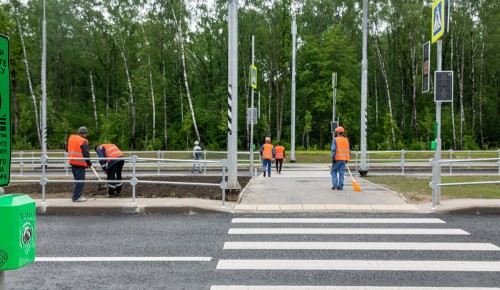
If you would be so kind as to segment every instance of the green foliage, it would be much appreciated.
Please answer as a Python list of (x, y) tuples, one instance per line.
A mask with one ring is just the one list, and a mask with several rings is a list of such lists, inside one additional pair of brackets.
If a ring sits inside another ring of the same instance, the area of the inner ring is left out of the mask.
[[(48, 149), (62, 149), (65, 140), (82, 125), (88, 126), (90, 143), (114, 142), (124, 149), (190, 149), (195, 134), (185, 89), (178, 22), (185, 40), (186, 71), (198, 129), (205, 149), (224, 150), (227, 145), (227, 70), (228, 66), (227, 1), (217, 0), (211, 8), (206, 1), (158, 1), (146, 4), (135, 0), (101, 1), (63, 1), (47, 0), (47, 72)], [(359, 1), (345, 0), (263, 1), (242, 1), (239, 8), (238, 51), (238, 120), (239, 148), (246, 148), (248, 143), (244, 113), (249, 100), (248, 67), (251, 62), (251, 35), (255, 36), (255, 64), (258, 68), (258, 91), (255, 95), (255, 107), (260, 94), (261, 115), (254, 129), (254, 142), (258, 144), (267, 134), (276, 139), (278, 129), (283, 143), (290, 144), (291, 36), (292, 13), (296, 12), (298, 32), (297, 54), (296, 139), (297, 147), (328, 149), (331, 137), (332, 98), (331, 73), (338, 72), (336, 112), (354, 148), (359, 148), (361, 113), (361, 6)], [(429, 37), (430, 2), (397, 0), (370, 2), (368, 52), (368, 149), (427, 149), (434, 135), (435, 105), (432, 94), (421, 94), (421, 46)], [(500, 4), (496, 1), (477, 1), (455, 0), (453, 4), (450, 32), (443, 40), (443, 69), (458, 72), (465, 76), (462, 89), (456, 76), (454, 103), (443, 105), (441, 126), (443, 144), (446, 148), (461, 149), (499, 148), (500, 142), (499, 109), (500, 29), (497, 23), (500, 16)], [(0, 5), (0, 33), (9, 35), (11, 42), (12, 108), (14, 149), (40, 148), (34, 107), (40, 115), (42, 2), (12, 0)], [(379, 41), (387, 73), (387, 89), (375, 49), (375, 39)], [(93, 93), (96, 100), (97, 126), (95, 125), (90, 73), (93, 77)], [(436, 48), (432, 46), (431, 75), (436, 68)], [(388, 90), (391, 97), (393, 116), (388, 116)], [(23, 37), (29, 70), (26, 66), (20, 31)], [(391, 128), (395, 129), (395, 146), (392, 140)], [(307, 144), (300, 142), (306, 134)], [(165, 133), (169, 140), (164, 144)]]

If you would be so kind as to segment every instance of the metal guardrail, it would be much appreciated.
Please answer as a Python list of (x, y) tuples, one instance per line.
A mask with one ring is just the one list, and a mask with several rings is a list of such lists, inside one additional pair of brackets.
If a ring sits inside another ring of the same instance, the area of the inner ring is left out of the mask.
[[(472, 182), (439, 183), (435, 180), (436, 176), (433, 175), (433, 178), (429, 185), (432, 190), (432, 207), (435, 208), (435, 206), (440, 204), (441, 194), (440, 187), (447, 186), (452, 186), (475, 185), (496, 184), (500, 184), (500, 180), (496, 181)], [(433, 158), (428, 161), (433, 168), (433, 172), (438, 172), (440, 176), (441, 168), (441, 164), (449, 164), (451, 169), (451, 164), (456, 163), (484, 162), (496, 162), (499, 167), (499, 176), (500, 174), (500, 157), (498, 158), (488, 158), (466, 159), (451, 159), (439, 160), (437, 163), (434, 158)]]
[[(187, 167), (187, 165), (192, 165), (195, 160), (189, 158), (192, 158), (193, 151), (123, 151), (124, 156), (132, 157), (137, 156), (141, 160), (150, 162), (141, 162), (136, 165), (136, 168), (156, 168), (159, 176), (163, 168), (170, 168)], [(20, 151), (18, 152), (12, 152), (12, 156), (20, 156), (11, 158), (11, 171), (18, 169), (22, 177), (24, 169), (37, 170), (42, 166), (39, 152), (26, 152)], [(57, 168), (64, 169), (67, 177), (69, 173), (68, 155), (67, 152), (59, 151), (57, 152), (49, 152), (46, 154), (48, 159), (46, 164), (51, 168)], [(224, 151), (205, 151), (200, 152), (203, 154), (200, 160), (203, 167), (204, 174), (206, 175), (207, 166), (211, 167), (212, 163), (204, 161), (211, 160), (224, 160), (228, 153)], [(238, 159), (238, 165), (251, 168), (249, 157)], [(99, 160), (95, 153), (91, 152), (91, 160)], [(179, 156), (184, 157), (175, 159), (171, 158), (164, 158), (168, 155)], [(238, 152), (239, 156), (243, 155), (243, 157), (248, 156), (250, 152)], [(124, 167), (130, 169), (133, 167), (130, 163), (126, 163)], [(254, 163), (261, 163), (260, 158), (254, 158)], [(183, 164), (181, 160), (188, 161)], [(152, 158), (154, 156), (157, 158)]]
[[(433, 156), (435, 151), (429, 150), (400, 150), (398, 151), (367, 151), (367, 160), (368, 170), (370, 167), (400, 167), (402, 175), (405, 175), (405, 169), (417, 166), (432, 169), (432, 165), (429, 163), (429, 159)], [(466, 160), (460, 163), (469, 163), (464, 165), (466, 167), (470, 167), (477, 162), (478, 158), (472, 158), (472, 155), (488, 154), (489, 155), (498, 154), (498, 158), (500, 158), (500, 149), (496, 150), (482, 150), (478, 151), (470, 150), (452, 150), (442, 151), (442, 157), (449, 153), (449, 160)], [(475, 166), (497, 168), (500, 176), (500, 162), (494, 163), (488, 158), (483, 158), (483, 163)], [(361, 161), (360, 156), (361, 152), (357, 151), (350, 154), (355, 154), (354, 162), (357, 171)], [(408, 158), (408, 154), (428, 154), (430, 158)], [(389, 154), (399, 155), (400, 158), (373, 158), (374, 156), (381, 155), (386, 155)], [(453, 174), (453, 162), (446, 162), (449, 168), (449, 175)], [(452, 159), (457, 156), (463, 156), (467, 154), (467, 159)]]
[[(129, 183), (132, 187), (132, 203), (136, 205), (136, 185), (141, 183), (146, 184), (150, 183), (161, 184), (192, 185), (193, 186), (205, 186), (220, 187), (222, 191), (221, 206), (225, 207), (225, 190), (227, 186), (225, 175), (227, 164), (227, 160), (225, 159), (214, 161), (216, 160), (190, 160), (168, 159), (162, 159), (140, 158), (133, 154), (131, 157), (125, 158), (116, 158), (113, 160), (124, 160), (130, 162), (132, 169), (132, 176), (130, 180), (115, 180), (115, 182)], [(222, 181), (219, 183), (207, 183), (185, 182), (154, 181), (142, 180), (138, 179), (136, 175), (136, 170), (137, 164), (142, 160), (147, 161), (154, 160), (160, 162), (173, 162), (194, 165), (203, 164), (206, 169), (206, 164), (216, 165), (222, 167)], [(50, 160), (59, 161), (63, 161), (66, 165), (71, 158), (63, 157), (56, 157), (50, 158), (46, 155), (40, 155), (41, 172), (41, 176), (40, 180), (11, 180), (11, 183), (39, 183), (42, 187), (42, 204), (45, 204), (46, 200), (46, 185), (49, 183), (108, 183), (108, 180), (84, 180), (80, 181), (72, 180), (64, 180), (48, 179), (46, 175), (46, 166)], [(106, 160), (109, 158), (79, 158), (79, 160)]]

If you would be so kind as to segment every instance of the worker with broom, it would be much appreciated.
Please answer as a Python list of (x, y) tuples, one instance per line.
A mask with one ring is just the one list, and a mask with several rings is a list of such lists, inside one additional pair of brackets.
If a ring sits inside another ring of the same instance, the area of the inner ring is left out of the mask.
[(344, 135), (345, 131), (343, 127), (340, 126), (335, 129), (336, 136), (333, 138), (331, 146), (332, 162), (331, 170), (332, 182), (331, 190), (343, 190), (344, 184), (344, 173), (346, 164), (350, 159), (350, 145), (348, 139)]
[(94, 148), (99, 158), (107, 158), (105, 159), (100, 159), (99, 161), (103, 170), (107, 174), (108, 186), (108, 197), (115, 197), (121, 195), (122, 183), (122, 169), (124, 165), (123, 154), (118, 147), (114, 144), (102, 144)]
[(89, 143), (86, 138), (89, 130), (85, 127), (79, 127), (77, 135), (73, 134), (69, 137), (66, 147), (66, 151), (68, 152), (69, 163), (71, 167), (74, 178), (75, 181), (83, 181), (81, 182), (75, 182), (73, 192), (72, 199), (75, 202), (83, 202), (87, 200), (83, 195), (84, 184), (83, 182), (85, 179), (85, 169), (92, 166), (91, 159), (90, 161)]

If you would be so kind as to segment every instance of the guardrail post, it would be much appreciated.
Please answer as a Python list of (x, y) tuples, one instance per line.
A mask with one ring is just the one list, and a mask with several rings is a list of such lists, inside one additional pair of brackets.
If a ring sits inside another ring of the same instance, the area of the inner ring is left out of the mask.
[(23, 176), (23, 164), (24, 166), (23, 159), (23, 153), (24, 153), (22, 150), (20, 153), (19, 151), (20, 159), (21, 159), (20, 162), (20, 175)]
[[(497, 162), (498, 166), (498, 175), (500, 175), (500, 160)], [(499, 159), (500, 157), (500, 148), (498, 151)]]
[(227, 161), (228, 160), (225, 159), (221, 160), (222, 168), (222, 180), (220, 186), (220, 187), (222, 191), (222, 198), (221, 207), (225, 208), (225, 191), (227, 187), (227, 183), (225, 179), (225, 175), (226, 169)]
[(133, 203), (135, 206), (136, 202), (136, 185), (138, 184), (138, 180), (136, 177), (136, 164), (138, 160), (138, 156), (134, 155), (130, 157), (130, 161), (132, 162), (132, 177), (130, 181), (130, 183), (132, 187), (132, 195)]
[(404, 168), (405, 170), (405, 150), (403, 150), (405, 149), (401, 150), (401, 163), (402, 175), (406, 174), (405, 173)]
[(157, 166), (158, 166), (157, 171), (158, 169), (157, 175), (160, 175), (160, 169), (161, 165), (160, 167), (161, 152), (159, 149), (157, 152), (157, 159), (158, 157)]
[(48, 156), (44, 154), (40, 156), (40, 159), (42, 167), (42, 175), (40, 181), (40, 183), (42, 187), (42, 205), (45, 205), (45, 197), (46, 189), (47, 179), (45, 175), (45, 170), (46, 166), (45, 165), (48, 159)]
[(34, 164), (35, 156), (34, 152), (32, 152), (32, 170), (34, 170), (34, 166), (36, 166)]
[[(449, 149), (449, 155), (450, 153), (449, 159), (452, 160), (453, 158), (453, 150), (451, 149)], [(452, 175), (452, 162), (450, 162), (449, 165), (449, 174)]]
[(64, 163), (66, 176), (70, 175), (69, 174), (69, 170), (68, 153), (66, 152), (64, 152), (64, 156), (65, 160)]
[(206, 164), (207, 150), (204, 150), (203, 153), (204, 157), (204, 161), (206, 162), (203, 163), (204, 173), (205, 177), (206, 175)]

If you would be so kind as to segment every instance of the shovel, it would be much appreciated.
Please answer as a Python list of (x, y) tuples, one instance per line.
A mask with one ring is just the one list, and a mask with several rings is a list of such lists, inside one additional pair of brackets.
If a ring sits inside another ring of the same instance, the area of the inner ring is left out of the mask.
[[(100, 190), (106, 190), (107, 188), (107, 186), (101, 183), (98, 183), (98, 185), (97, 189)], [(100, 182), (101, 181), (102, 181), (98, 174), (94, 168), (95, 167), (91, 166), (90, 167)]]
[(346, 163), (346, 166), (350, 175), (353, 185), (354, 191), (358, 191), (361, 192), (362, 190), (361, 188), (353, 178), (353, 177), (349, 168)]

